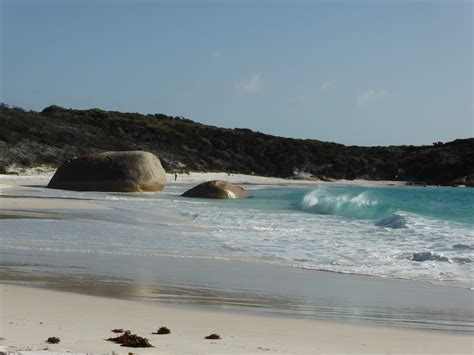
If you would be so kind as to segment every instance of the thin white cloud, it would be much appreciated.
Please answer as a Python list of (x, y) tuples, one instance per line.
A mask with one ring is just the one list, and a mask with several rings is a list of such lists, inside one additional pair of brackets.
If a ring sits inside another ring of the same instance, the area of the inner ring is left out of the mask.
[(389, 94), (390, 93), (386, 90), (376, 90), (370, 89), (368, 90), (357, 94), (356, 99), (356, 104), (360, 107), (369, 105), (383, 100), (386, 99)]
[(235, 88), (238, 93), (243, 94), (251, 95), (253, 94), (257, 94), (261, 92), (263, 88), (262, 79), (262, 75), (259, 73), (254, 73), (248, 78), (239, 82), (235, 83)]
[(331, 81), (325, 81), (327, 82), (323, 82), (320, 87), (320, 91), (324, 92), (328, 92), (329, 91), (335, 89), (336, 85), (335, 86), (335, 82)]

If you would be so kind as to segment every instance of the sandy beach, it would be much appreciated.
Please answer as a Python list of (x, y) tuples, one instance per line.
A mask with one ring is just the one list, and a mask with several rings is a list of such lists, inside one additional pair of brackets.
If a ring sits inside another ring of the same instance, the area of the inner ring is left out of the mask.
[[(132, 274), (128, 275), (128, 266), (135, 262), (132, 257), (102, 255), (99, 260), (93, 253), (62, 256), (54, 251), (42, 251), (41, 258), (32, 255), (24, 259), (24, 264), (11, 261), (6, 255), (2, 257), (0, 331), (0, 350), (5, 352), (34, 353), (40, 352), (107, 353), (206, 354), (260, 354), (380, 353), (469, 354), (473, 352), (473, 338), (469, 319), (472, 312), (473, 296), (470, 290), (434, 286), (420, 282), (312, 271), (245, 262), (239, 263), (215, 260), (183, 259), (160, 256), (141, 258), (140, 281)], [(0, 175), (0, 214), (4, 220), (15, 218), (43, 219), (47, 220), (78, 218), (87, 220), (113, 218), (108, 207), (98, 201), (67, 196), (59, 198), (35, 195), (36, 187), (45, 186), (53, 172), (49, 171), (24, 176)], [(240, 184), (285, 185), (291, 184), (314, 185), (314, 181), (287, 180), (220, 173), (179, 174), (177, 182), (169, 173), (170, 186), (182, 184), (188, 185), (215, 179), (224, 179)], [(115, 328), (127, 329), (149, 339), (154, 348), (144, 349), (123, 348), (104, 339), (115, 335), (109, 331)], [(69, 264), (80, 270), (95, 265), (97, 278), (73, 272), (69, 275), (60, 270)], [(160, 285), (153, 288), (145, 282), (153, 279), (156, 268), (160, 271)], [(160, 326), (167, 326), (173, 332), (169, 335), (151, 335)], [(58, 345), (46, 344), (45, 339), (55, 335), (62, 340)], [(222, 340), (204, 340), (210, 333), (218, 333)], [(114, 281), (114, 273), (131, 277)], [(378, 317), (384, 321), (376, 325)]]
[[(175, 181), (175, 174), (171, 173), (166, 173), (168, 185), (181, 184), (196, 184), (213, 180), (224, 180), (236, 184), (281, 185), (303, 185), (328, 184), (346, 184), (372, 186), (379, 186), (392, 185), (402, 186), (407, 184), (402, 181), (372, 181), (359, 179), (351, 180), (336, 180), (332, 182), (327, 182), (317, 179), (304, 178), (298, 179), (288, 179), (273, 177), (269, 177), (221, 172), (191, 172), (187, 173), (178, 173)], [(33, 186), (46, 185), (54, 174), (56, 170), (48, 167), (40, 167), (24, 169), (16, 167), (13, 167), (8, 170), (13, 174), (5, 175), (0, 175), (0, 183), (6, 189), (7, 185), (26, 186), (31, 185)]]
[[(88, 296), (5, 284), (1, 284), (1, 347), (3, 351), (37, 351), (47, 349), (54, 352), (101, 353), (123, 352), (167, 354), (262, 354), (377, 353), (471, 354), (473, 341), (471, 336), (444, 333), (377, 327), (358, 326), (329, 322), (243, 314), (232, 312), (218, 312), (188, 308), (168, 307), (157, 304)], [(149, 339), (154, 348), (144, 349), (122, 348), (103, 339), (114, 336), (110, 331), (115, 328), (128, 329)], [(151, 335), (160, 326), (167, 326), (171, 331), (171, 335)], [(47, 344), (45, 340), (52, 336), (58, 336), (62, 342), (56, 345)], [(223, 339), (211, 341), (203, 338), (212, 333), (218, 333)]]
[(474, 0), (337, 0), (141, 0), (0, 0), (0, 355), (139, 354), (194, 355), (272, 354), (287, 355), (351, 354), (474, 354), (474, 231), (473, 20)]

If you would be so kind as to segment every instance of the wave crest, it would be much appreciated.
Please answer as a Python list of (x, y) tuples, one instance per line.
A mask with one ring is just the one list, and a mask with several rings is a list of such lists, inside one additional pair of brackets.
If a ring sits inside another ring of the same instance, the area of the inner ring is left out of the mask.
[(341, 194), (332, 194), (322, 187), (318, 187), (305, 195), (301, 203), (301, 208), (304, 210), (312, 213), (328, 215), (338, 215), (359, 218), (374, 218), (381, 217), (387, 213), (387, 208), (379, 204), (378, 200), (372, 200), (369, 196), (368, 192), (365, 192), (354, 194), (345, 193)]

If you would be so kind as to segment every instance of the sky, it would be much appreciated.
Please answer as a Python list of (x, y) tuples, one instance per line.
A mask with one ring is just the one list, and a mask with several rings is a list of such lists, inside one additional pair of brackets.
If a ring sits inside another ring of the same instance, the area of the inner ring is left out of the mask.
[(408, 144), (419, 145), (474, 136), (473, 107), (473, 2), (457, 0), (318, 1), (250, 0), (193, 1), (31, 0), (0, 0), (0, 66), (0, 102), (38, 111), (51, 104), (77, 109), (98, 108), (109, 110), (182, 116), (201, 123), (231, 128), (246, 128), (285, 137), (306, 138), (363, 146)]

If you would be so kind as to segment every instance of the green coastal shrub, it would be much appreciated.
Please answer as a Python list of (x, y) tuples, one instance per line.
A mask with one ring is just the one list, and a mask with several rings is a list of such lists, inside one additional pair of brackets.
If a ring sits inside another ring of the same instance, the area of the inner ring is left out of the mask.
[(18, 163), (24, 165), (51, 163), (60, 164), (69, 159), (94, 152), (108, 150), (146, 150), (158, 155), (171, 170), (206, 171), (230, 171), (234, 173), (253, 173), (263, 176), (292, 177), (295, 170), (317, 176), (340, 179), (393, 179), (447, 183), (454, 178), (474, 173), (474, 138), (463, 139), (426, 146), (359, 147), (319, 141), (314, 139), (303, 140), (273, 136), (243, 128), (229, 129), (200, 124), (184, 118), (168, 116), (163, 114), (145, 115), (102, 110), (97, 108), (86, 110), (74, 110), (52, 105), (40, 112), (28, 111), (0, 104), (0, 147), (5, 147), (2, 158), (5, 164)]

